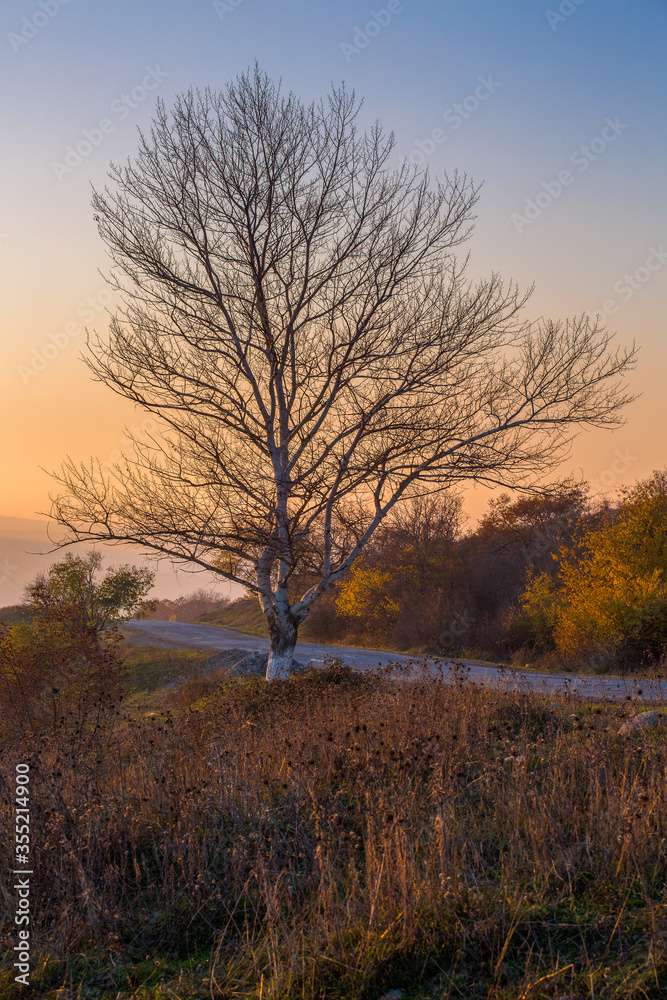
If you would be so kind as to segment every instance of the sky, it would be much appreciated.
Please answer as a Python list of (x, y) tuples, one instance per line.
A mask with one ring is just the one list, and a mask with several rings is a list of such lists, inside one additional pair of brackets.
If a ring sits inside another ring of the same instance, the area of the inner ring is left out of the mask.
[[(175, 95), (193, 87), (220, 88), (255, 61), (286, 88), (309, 102), (343, 81), (364, 99), (363, 123), (379, 120), (396, 135), (395, 166), (406, 157), (435, 176), (459, 168), (481, 186), (475, 231), (469, 245), (471, 276), (497, 272), (525, 288), (536, 285), (525, 315), (564, 318), (596, 312), (624, 347), (636, 341), (641, 353), (628, 387), (638, 398), (626, 409), (627, 424), (615, 431), (587, 431), (578, 438), (561, 472), (585, 477), (596, 493), (610, 493), (666, 465), (664, 430), (667, 418), (665, 311), (667, 284), (667, 98), (664, 75), (667, 5), (663, 0), (506, 0), (380, 0), (376, 3), (342, 0), (333, 4), (261, 0), (37, 0), (5, 0), (0, 11), (0, 94), (4, 151), (0, 161), (0, 418), (3, 474), (0, 486), (0, 605), (14, 601), (35, 567), (56, 558), (17, 556), (18, 539), (42, 537), (53, 485), (48, 474), (68, 456), (112, 461), (124, 446), (124, 427), (140, 428), (147, 417), (94, 380), (81, 360), (86, 330), (104, 332), (112, 304), (103, 278), (108, 261), (91, 215), (91, 186), (102, 187), (110, 161), (121, 162), (136, 151), (139, 129), (148, 129), (158, 97), (170, 105)], [(163, 566), (159, 591), (169, 597), (210, 580), (178, 576)], [(484, 488), (468, 490), (466, 504), (471, 518), (481, 515), (491, 494)]]

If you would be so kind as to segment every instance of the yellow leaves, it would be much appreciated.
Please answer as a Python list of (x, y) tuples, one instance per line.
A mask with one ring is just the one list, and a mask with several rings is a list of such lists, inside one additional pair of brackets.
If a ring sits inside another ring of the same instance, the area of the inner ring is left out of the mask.
[(240, 557), (227, 552), (218, 552), (211, 560), (211, 564), (223, 572), (232, 576), (240, 575), (238, 574), (242, 561)]
[(396, 621), (400, 610), (398, 602), (390, 595), (395, 583), (393, 572), (376, 567), (371, 567), (361, 561), (354, 565), (340, 589), (336, 601), (336, 606), (339, 613), (346, 616), (362, 620), (369, 625), (392, 624)]
[(613, 645), (626, 641), (657, 654), (667, 638), (667, 495), (664, 482), (655, 478), (626, 493), (619, 512), (605, 523), (589, 532), (585, 538), (586, 551), (580, 558), (569, 552), (561, 561), (558, 621), (555, 634), (557, 647), (564, 653), (573, 653), (592, 642)]
[(522, 596), (522, 613), (529, 623), (533, 640), (542, 643), (552, 640), (562, 654), (574, 656), (594, 647), (632, 651), (634, 656), (659, 655), (667, 642), (667, 476), (657, 475), (625, 492), (620, 508), (607, 514), (605, 520), (591, 528), (584, 536), (582, 550), (561, 552), (558, 580), (553, 582), (545, 573), (531, 577)]
[(528, 619), (535, 640), (541, 644), (548, 642), (556, 623), (557, 603), (554, 582), (547, 573), (544, 572), (530, 576), (521, 598), (523, 615)]

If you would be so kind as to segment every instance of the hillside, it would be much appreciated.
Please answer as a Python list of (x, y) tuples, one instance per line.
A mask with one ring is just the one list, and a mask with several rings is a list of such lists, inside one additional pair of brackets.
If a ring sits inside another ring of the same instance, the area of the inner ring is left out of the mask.
[(256, 597), (243, 597), (216, 611), (205, 613), (194, 619), (195, 622), (230, 627), (246, 633), (268, 637), (268, 631), (264, 617)]
[(9, 625), (19, 624), (30, 619), (28, 611), (20, 605), (11, 605), (0, 608), (0, 622)]

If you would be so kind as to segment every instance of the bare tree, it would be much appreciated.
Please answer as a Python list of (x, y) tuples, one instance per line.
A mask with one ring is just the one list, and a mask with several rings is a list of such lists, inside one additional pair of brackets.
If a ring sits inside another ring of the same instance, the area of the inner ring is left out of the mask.
[[(133, 453), (107, 474), (96, 461), (80, 466), (69, 459), (56, 477), (64, 490), (53, 499), (53, 517), (69, 531), (63, 544), (82, 539), (130, 542), (210, 570), (257, 593), (272, 635), (267, 679), (288, 674), (299, 626), (318, 597), (347, 571), (390, 510), (402, 500), (469, 480), (524, 486), (557, 461), (577, 427), (616, 424), (626, 398), (620, 382), (634, 355), (609, 351), (609, 336), (586, 320), (530, 323), (519, 316), (527, 297), (497, 276), (473, 285), (453, 253), (469, 235), (477, 192), (459, 173), (436, 183), (406, 165), (392, 172), (387, 164), (395, 142), (377, 124), (363, 135), (354, 127), (360, 105), (343, 87), (311, 107), (283, 94), (257, 67), (218, 92), (186, 93), (168, 113), (162, 103), (135, 159), (110, 169), (110, 185), (93, 197), (98, 226), (115, 266), (110, 279), (124, 296), (105, 339), (89, 340), (88, 365), (100, 381), (162, 420), (164, 431), (133, 443)], [(317, 564), (317, 579), (301, 594), (294, 589), (302, 563)]]

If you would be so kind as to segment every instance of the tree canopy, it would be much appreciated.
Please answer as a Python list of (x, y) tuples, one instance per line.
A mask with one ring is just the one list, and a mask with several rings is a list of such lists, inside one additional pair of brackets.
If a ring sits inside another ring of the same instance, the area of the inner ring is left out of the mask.
[[(390, 511), (400, 502), (470, 480), (524, 487), (558, 463), (577, 427), (616, 425), (627, 397), (622, 382), (634, 355), (611, 348), (609, 334), (584, 316), (563, 322), (523, 318), (527, 296), (497, 275), (472, 283), (456, 253), (470, 234), (477, 189), (460, 173), (436, 179), (407, 165), (390, 170), (394, 139), (377, 124), (362, 134), (357, 126), (361, 104), (343, 86), (310, 106), (284, 92), (256, 67), (220, 91), (187, 92), (169, 110), (160, 102), (150, 134), (141, 136), (137, 157), (111, 169), (109, 186), (94, 195), (95, 217), (113, 263), (111, 279), (123, 299), (107, 334), (90, 340), (87, 362), (98, 380), (157, 417), (164, 431), (134, 442), (133, 452), (109, 473), (98, 463), (65, 462), (52, 512), (70, 539), (121, 540), (208, 568), (256, 593), (267, 618), (272, 644), (267, 677), (287, 674), (299, 628), (317, 599), (348, 571)], [(295, 595), (299, 578), (309, 585)]]
[(534, 638), (543, 646), (553, 645), (564, 656), (577, 659), (590, 654), (603, 654), (606, 665), (614, 661), (621, 668), (658, 660), (667, 647), (667, 474), (663, 471), (622, 490), (618, 506), (605, 509), (586, 530), (577, 546), (566, 547), (558, 556), (557, 574), (534, 573), (523, 595), (523, 611), (530, 622)]

